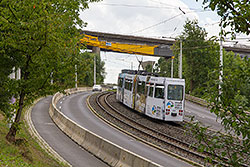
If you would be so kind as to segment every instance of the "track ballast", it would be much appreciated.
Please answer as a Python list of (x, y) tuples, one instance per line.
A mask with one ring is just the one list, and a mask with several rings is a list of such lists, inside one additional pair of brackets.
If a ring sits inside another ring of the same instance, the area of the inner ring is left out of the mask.
[(101, 93), (92, 95), (89, 100), (91, 107), (95, 110), (99, 117), (109, 123), (118, 128), (124, 132), (136, 138), (141, 141), (176, 157), (180, 159), (184, 160), (197, 166), (201, 166), (205, 165), (205, 158), (210, 155), (207, 153), (200, 153), (193, 147), (190, 146), (197, 141), (189, 134), (187, 134), (183, 123), (179, 124), (155, 120), (148, 117), (133, 110), (132, 110), (116, 100), (114, 93), (106, 92)]

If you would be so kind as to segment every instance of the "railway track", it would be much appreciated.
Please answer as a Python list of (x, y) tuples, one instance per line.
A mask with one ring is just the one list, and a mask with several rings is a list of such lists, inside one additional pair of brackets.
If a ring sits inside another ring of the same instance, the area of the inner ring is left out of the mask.
[[(108, 102), (107, 98), (113, 94), (107, 93), (103, 93), (96, 96), (95, 101), (97, 105), (98, 105), (100, 109), (104, 111), (105, 114), (109, 115), (109, 121), (112, 120), (113, 124), (120, 127), (118, 128), (122, 130), (122, 131), (144, 142), (153, 146), (162, 151), (172, 155), (183, 160), (187, 161), (192, 164), (198, 166), (203, 166), (204, 164), (204, 160), (206, 156), (199, 153), (192, 149), (191, 150), (190, 144), (180, 140), (172, 136), (168, 135), (165, 134), (150, 127), (146, 126), (127, 116), (114, 107)], [(182, 133), (184, 133), (184, 130), (182, 130), (181, 129)], [(179, 129), (178, 127), (178, 131), (180, 131), (180, 127)], [(192, 161), (189, 160), (192, 159)]]
[[(110, 104), (112, 93), (105, 92), (100, 94), (96, 95), (95, 102), (98, 107), (95, 109), (100, 110), (99, 113), (104, 120), (109, 123), (117, 127), (122, 131), (154, 147), (185, 161), (191, 163), (196, 166), (208, 166), (212, 165), (204, 162), (207, 156), (211, 156), (211, 154), (205, 152), (199, 153), (196, 148), (192, 147), (190, 142), (184, 142), (187, 140), (183, 139), (178, 139), (175, 135), (167, 134), (156, 129), (150, 126), (147, 126), (143, 120), (144, 124), (137, 120), (139, 119), (132, 116), (128, 116), (119, 109)], [(183, 126), (164, 124), (170, 126), (171, 126), (172, 132), (176, 132), (179, 133), (179, 136), (184, 136), (185, 130)], [(214, 160), (212, 163), (213, 164), (218, 163)], [(144, 120), (145, 115), (141, 115)], [(152, 121), (151, 119), (147, 121)]]

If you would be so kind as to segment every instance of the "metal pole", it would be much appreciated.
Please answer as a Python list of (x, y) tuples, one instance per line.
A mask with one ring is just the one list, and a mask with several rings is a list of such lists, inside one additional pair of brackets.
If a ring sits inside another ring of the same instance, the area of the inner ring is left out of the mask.
[(180, 40), (180, 50), (179, 63), (179, 78), (182, 78), (182, 40)]
[(53, 84), (53, 73), (52, 71), (50, 75), (51, 79), (51, 84)]
[(153, 62), (152, 67), (151, 73), (152, 72), (153, 74), (155, 62)]
[(174, 56), (172, 56), (171, 59), (172, 59), (171, 64), (171, 78), (173, 78), (173, 74), (174, 68), (173, 70), (174, 62)]
[(222, 38), (222, 27), (221, 25), (221, 30), (220, 45), (220, 66), (219, 81), (219, 94), (220, 96), (222, 92), (221, 88), (221, 84), (223, 83), (222, 79), (223, 73), (223, 53)]
[(75, 87), (77, 90), (77, 65), (75, 65)]
[(21, 78), (21, 69), (19, 68), (17, 69), (16, 80), (20, 80)]
[(94, 53), (94, 85), (96, 85), (96, 55)]

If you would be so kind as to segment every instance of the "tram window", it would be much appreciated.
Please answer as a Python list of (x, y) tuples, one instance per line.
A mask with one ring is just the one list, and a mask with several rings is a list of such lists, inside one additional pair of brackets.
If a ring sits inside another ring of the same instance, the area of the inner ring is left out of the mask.
[(132, 88), (132, 81), (127, 79), (125, 81), (125, 89), (130, 90), (131, 92)]
[(123, 78), (119, 78), (118, 81), (118, 86), (122, 88), (123, 80)]
[(126, 79), (125, 82), (125, 89), (130, 90), (131, 92), (132, 88), (132, 80)]
[(132, 80), (129, 80), (129, 84), (128, 87), (131, 92), (132, 90)]
[(168, 85), (168, 97), (167, 95), (168, 100), (181, 100), (179, 101), (183, 100), (183, 86), (181, 85)]
[(154, 84), (150, 84), (149, 92), (149, 96), (152, 97), (153, 97)]
[(164, 85), (162, 85), (156, 84), (155, 89), (155, 98), (159, 98), (164, 99)]
[(141, 90), (141, 94), (144, 94), (145, 92), (145, 82), (142, 82), (141, 88), (142, 86)]
[(125, 89), (129, 90), (127, 89), (130, 89), (128, 87), (128, 83), (126, 79), (125, 81)]
[(137, 89), (138, 87), (137, 91), (138, 93), (143, 94), (145, 93), (145, 82), (138, 82), (138, 85)]

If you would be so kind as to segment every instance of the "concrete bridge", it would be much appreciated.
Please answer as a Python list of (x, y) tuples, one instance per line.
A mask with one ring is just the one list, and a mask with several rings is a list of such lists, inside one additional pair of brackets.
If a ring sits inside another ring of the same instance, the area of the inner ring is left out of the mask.
[[(82, 33), (93, 36), (98, 37), (98, 40), (103, 41), (111, 42), (115, 42), (127, 44), (147, 45), (158, 45), (163, 47), (164, 49), (164, 46), (168, 46), (168, 51), (164, 50), (164, 53), (168, 53), (171, 58), (172, 53), (169, 52), (169, 46), (172, 46), (175, 42), (175, 40), (163, 39), (159, 39), (153, 38), (143, 37), (128, 35), (115, 34), (109, 33), (97, 32), (93, 31), (83, 30)], [(246, 57), (250, 58), (250, 47), (248, 48), (233, 47), (227, 46), (223, 46), (223, 48), (227, 51), (231, 51), (235, 53), (235, 54), (239, 54), (242, 57), (248, 56)], [(98, 52), (101, 49), (95, 48), (93, 49)], [(102, 49), (101, 50), (109, 51), (111, 50)], [(91, 46), (88, 48), (92, 48)]]

